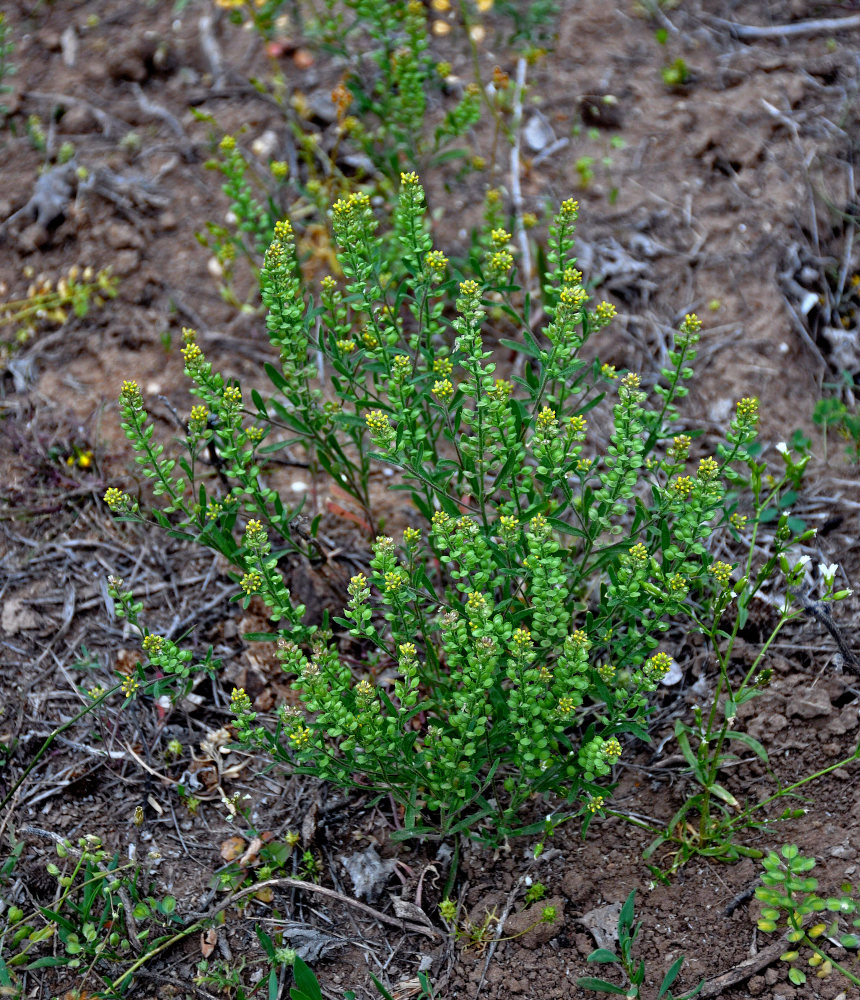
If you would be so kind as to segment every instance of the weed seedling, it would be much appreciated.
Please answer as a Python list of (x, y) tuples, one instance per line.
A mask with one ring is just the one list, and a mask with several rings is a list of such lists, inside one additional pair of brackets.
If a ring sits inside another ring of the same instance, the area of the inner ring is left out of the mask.
[[(622, 996), (632, 1000), (639, 1000), (646, 973), (644, 961), (634, 959), (633, 948), (642, 928), (642, 921), (634, 922), (635, 891), (633, 889), (625, 902), (619, 915), (617, 935), (619, 955), (605, 948), (595, 949), (586, 960), (591, 963), (610, 963), (619, 966), (627, 978), (628, 986), (620, 986), (597, 977), (581, 977), (577, 979), (577, 986), (599, 992)], [(670, 990), (682, 967), (684, 960), (682, 956), (674, 961), (664, 976), (657, 994), (658, 1000), (689, 1000), (699, 994), (704, 985), (704, 980), (691, 991), (675, 996)]]

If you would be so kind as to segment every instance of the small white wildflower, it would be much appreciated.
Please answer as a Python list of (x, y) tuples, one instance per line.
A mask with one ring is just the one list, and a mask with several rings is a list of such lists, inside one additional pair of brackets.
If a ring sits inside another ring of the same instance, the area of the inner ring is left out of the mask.
[(838, 570), (838, 564), (832, 564), (828, 565), (820, 562), (818, 566), (819, 574), (828, 586), (833, 580)]
[(802, 555), (796, 564), (795, 569), (806, 566), (811, 560), (808, 555)]
[(782, 441), (775, 445), (777, 451), (785, 456), (789, 456), (789, 449), (786, 442)]

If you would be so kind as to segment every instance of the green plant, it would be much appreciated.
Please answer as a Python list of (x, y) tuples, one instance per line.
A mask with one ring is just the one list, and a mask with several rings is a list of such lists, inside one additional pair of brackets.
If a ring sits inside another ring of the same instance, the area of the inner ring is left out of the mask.
[[(825, 461), (827, 452), (827, 431), (832, 428), (847, 442), (845, 452), (849, 460), (855, 464), (860, 463), (860, 411), (854, 402), (857, 387), (850, 373), (846, 371), (843, 375), (842, 383), (824, 385), (825, 389), (835, 390), (836, 394), (823, 397), (816, 402), (812, 417), (814, 423), (823, 428)], [(850, 405), (843, 401), (841, 393), (847, 393), (851, 401)]]
[[(93, 978), (101, 981), (108, 997), (119, 996), (130, 983), (133, 971), (160, 951), (165, 942), (174, 942), (179, 923), (174, 897), (153, 895), (147, 873), (135, 860), (121, 865), (117, 855), (110, 857), (103, 848), (99, 838), (91, 835), (80, 838), (77, 846), (48, 834), (53, 839), (60, 864), (48, 863), (47, 874), (56, 881), (57, 890), (51, 903), (27, 910), (12, 902), (6, 901), (5, 925), (0, 937), (0, 983), (13, 991), (17, 989), (17, 973), (60, 966), (79, 975), (81, 990)], [(10, 862), (21, 854), (19, 844), (2, 870), (6, 881), (11, 871)], [(117, 977), (117, 970), (124, 965), (127, 971)]]
[[(544, 923), (554, 924), (558, 917), (557, 908), (552, 905), (542, 907), (532, 923), (515, 934), (502, 937), (496, 937), (499, 920), (494, 908), (490, 910), (485, 910), (483, 918), (479, 921), (459, 916), (457, 904), (449, 898), (444, 898), (440, 904), (439, 909), (441, 914), (454, 938), (465, 943), (465, 947), (483, 950), (492, 944), (518, 939)], [(538, 883), (525, 895), (525, 901), (528, 906), (543, 897), (543, 887)]]
[[(728, 603), (728, 581), (713, 571), (706, 543), (725, 501), (724, 478), (755, 436), (757, 403), (742, 400), (722, 452), (687, 474), (690, 438), (675, 434), (676, 401), (686, 394), (700, 323), (686, 317), (651, 406), (635, 372), (619, 379), (614, 370), (578, 356), (592, 331), (610, 322), (615, 309), (605, 302), (593, 308), (571, 255), (578, 204), (565, 201), (550, 231), (544, 296), (550, 322), (532, 330), (530, 301), (511, 282), (510, 234), (496, 229), (475, 277), (454, 274), (427, 232), (423, 191), (414, 174), (404, 174), (391, 228), (379, 234), (368, 196), (360, 191), (336, 202), (331, 215), (345, 287), (326, 276), (317, 299), (302, 276), (292, 226), (278, 222), (260, 274), (269, 334), (281, 361), (266, 368), (277, 392), (267, 399), (254, 390), (249, 409), (240, 388), (212, 370), (192, 330), (185, 333), (185, 368), (202, 403), (192, 409), (180, 466), (154, 442), (139, 387), (127, 382), (119, 398), (126, 432), (161, 504), (150, 516), (169, 531), (219, 550), (232, 562), (243, 603), (259, 595), (280, 631), (253, 637), (274, 642), (305, 709), (281, 709), (275, 730), (259, 725), (243, 691), (232, 698), (241, 739), (301, 772), (394, 799), (404, 809), (405, 834), (464, 831), (493, 840), (517, 828), (518, 811), (535, 792), (553, 794), (583, 810), (586, 823), (603, 805), (624, 732), (644, 738), (649, 696), (671, 664), (659, 641), (673, 617), (689, 615), (693, 593), (704, 608)], [(356, 676), (342, 660), (328, 628), (303, 625), (278, 568), (285, 553), (301, 546), (312, 557), (316, 519), (307, 543), (290, 532), (296, 514), (262, 478), (268, 457), (290, 443), (304, 445), (318, 466), (360, 501), (372, 523), (368, 478), (374, 462), (384, 462), (399, 472), (393, 488), (405, 490), (429, 527), (429, 538), (409, 528), (400, 543), (380, 535), (367, 573), (352, 578), (349, 607), (334, 623), (351, 634), (378, 663), (396, 665), (399, 677), (390, 687)], [(483, 334), (488, 310), (519, 333), (499, 343), (524, 355), (523, 376), (514, 383), (496, 377)], [(617, 382), (613, 430), (603, 452), (585, 451), (587, 415)], [(114, 487), (105, 499), (121, 518), (144, 519), (139, 502)], [(197, 459), (208, 448), (220, 456), (217, 480)], [(330, 397), (316, 381), (317, 357), (330, 375)]]
[(1, 99), (3, 95), (11, 93), (13, 88), (5, 81), (16, 72), (16, 68), (11, 62), (15, 47), (8, 22), (5, 13), (0, 13), (0, 116), (5, 116), (9, 114), (9, 108)]
[[(295, 956), (293, 962), (293, 971), (294, 985), (290, 992), (290, 1000), (323, 1000), (323, 994), (317, 978), (314, 973), (299, 956)], [(417, 976), (420, 989), (420, 993), (411, 993), (417, 1000), (434, 1000), (434, 994), (426, 973), (418, 972)], [(392, 996), (372, 973), (371, 978), (375, 988), (383, 1000), (395, 1000)], [(348, 989), (344, 994), (344, 1000), (355, 1000), (355, 993)]]
[[(632, 890), (620, 911), (617, 928), (618, 954), (606, 948), (597, 948), (588, 957), (586, 961), (596, 963), (610, 963), (618, 965), (627, 977), (628, 986), (620, 986), (596, 977), (581, 977), (577, 979), (577, 986), (598, 992), (623, 996), (631, 1000), (639, 1000), (646, 972), (644, 960), (636, 960), (633, 955), (633, 948), (642, 928), (642, 921), (634, 922), (635, 890)], [(657, 993), (657, 1000), (689, 1000), (699, 994), (704, 985), (704, 980), (692, 990), (676, 997), (669, 990), (683, 967), (684, 956), (675, 960), (665, 974)]]
[[(769, 683), (771, 672), (765, 665), (768, 651), (785, 626), (806, 613), (808, 601), (800, 592), (807, 589), (806, 575), (810, 557), (792, 555), (793, 550), (816, 534), (792, 517), (788, 505), (795, 497), (809, 455), (795, 458), (786, 444), (777, 446), (784, 466), (781, 476), (768, 475), (766, 463), (755, 460), (756, 447), (737, 447), (734, 457), (746, 465), (746, 475), (735, 469), (727, 473), (738, 491), (750, 501), (751, 515), (732, 514), (729, 522), (737, 539), (743, 537), (748, 554), (736, 570), (724, 561), (713, 562), (711, 570), (723, 590), (704, 615), (694, 608), (690, 613), (692, 626), (705, 637), (719, 672), (709, 707), (694, 706), (692, 726), (679, 719), (675, 722), (675, 734), (681, 751), (700, 790), (689, 796), (646, 852), (646, 858), (668, 842), (677, 848), (672, 868), (682, 865), (693, 853), (733, 860), (748, 850), (736, 843), (738, 832), (761, 824), (756, 814), (770, 804), (832, 769), (821, 770), (745, 808), (720, 781), (721, 770), (740, 759), (728, 748), (743, 747), (769, 766), (767, 750), (759, 741), (734, 727), (739, 707), (757, 697)], [(738, 679), (731, 666), (739, 631), (747, 624), (752, 601), (762, 588), (781, 575), (784, 589), (778, 619), (750, 665)], [(835, 590), (837, 566), (821, 564), (818, 568), (822, 589), (819, 607), (849, 597), (851, 590)], [(776, 517), (776, 527), (764, 562), (755, 563), (764, 527)], [(838, 766), (857, 758), (856, 752)]]
[(36, 277), (31, 272), (27, 276), (32, 280), (25, 297), (0, 303), (0, 327), (11, 325), (17, 326), (12, 340), (0, 340), (0, 363), (5, 362), (16, 350), (30, 341), (40, 327), (49, 324), (62, 327), (69, 319), (69, 311), (79, 318), (86, 316), (93, 306), (101, 307), (107, 299), (116, 297), (118, 280), (111, 276), (108, 268), (95, 273), (92, 268), (81, 269), (74, 265), (55, 283), (44, 275)]
[[(799, 946), (804, 946), (814, 953), (806, 962), (819, 978), (827, 977), (835, 968), (855, 985), (860, 985), (860, 978), (832, 955), (835, 948), (856, 951), (860, 946), (857, 930), (860, 926), (860, 902), (857, 891), (843, 885), (843, 895), (825, 898), (817, 896), (818, 880), (808, 874), (816, 865), (815, 859), (801, 855), (796, 845), (784, 845), (778, 854), (771, 852), (762, 860), (763, 872), (760, 878), (764, 884), (756, 888), (755, 895), (764, 904), (757, 928), (766, 933), (786, 933), (791, 946), (779, 957), (790, 964), (789, 979), (795, 985), (806, 983), (806, 974), (796, 963), (800, 956)], [(829, 923), (820, 920), (809, 927), (809, 918), (826, 912), (830, 914)], [(841, 917), (847, 919), (854, 930), (846, 932), (842, 930)]]

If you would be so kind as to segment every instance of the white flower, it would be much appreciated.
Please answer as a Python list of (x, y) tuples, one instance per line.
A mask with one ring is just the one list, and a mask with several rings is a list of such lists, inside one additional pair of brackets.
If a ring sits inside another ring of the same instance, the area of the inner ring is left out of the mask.
[(783, 441), (776, 444), (776, 450), (785, 456), (788, 456), (789, 452), (789, 449), (785, 441)]
[(819, 574), (827, 585), (831, 584), (838, 570), (838, 564), (832, 564), (828, 565), (823, 563), (819, 563), (818, 568)]
[(797, 569), (806, 566), (811, 560), (808, 555), (802, 555), (796, 564), (795, 569)]

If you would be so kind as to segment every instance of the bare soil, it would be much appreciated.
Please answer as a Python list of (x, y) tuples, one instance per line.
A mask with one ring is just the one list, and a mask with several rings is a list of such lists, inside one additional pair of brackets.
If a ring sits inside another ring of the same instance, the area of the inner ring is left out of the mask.
[[(574, 822), (559, 827), (540, 862), (531, 862), (535, 839), (523, 838), (494, 853), (464, 839), (453, 890), (473, 919), (509, 911), (505, 934), (525, 928), (522, 878), (543, 881), (561, 919), (487, 951), (448, 938), (436, 909), (452, 860), (446, 849), (391, 842), (392, 812), (262, 767), (265, 763), (212, 748), (212, 735), (230, 723), (229, 690), (241, 683), (264, 714), (291, 693), (270, 653), (240, 636), (267, 627), (259, 608), (229, 603), (234, 589), (219, 560), (151, 531), (111, 522), (100, 499), (107, 486), (135, 484), (131, 454), (118, 424), (115, 397), (124, 377), (139, 380), (164, 439), (191, 403), (177, 346), (182, 325), (192, 325), (219, 370), (257, 385), (270, 352), (260, 314), (225, 303), (196, 235), (228, 211), (217, 174), (205, 168), (214, 128), (191, 113), (209, 113), (248, 150), (270, 131), (281, 159), (292, 143), (282, 110), (248, 82), (272, 72), (260, 42), (205, 1), (143, 4), (117, 0), (10, 2), (7, 6), (18, 69), (0, 142), (0, 285), (3, 301), (24, 296), (34, 276), (110, 266), (119, 280), (118, 297), (57, 328), (48, 323), (8, 358), (0, 378), (0, 797), (12, 787), (51, 731), (83, 707), (79, 687), (105, 682), (134, 655), (132, 639), (111, 613), (104, 580), (121, 575), (143, 601), (151, 628), (214, 650), (225, 668), (177, 708), (141, 701), (122, 713), (110, 708), (66, 729), (18, 789), (0, 823), (4, 855), (12, 836), (27, 842), (14, 893), (33, 892), (52, 843), (33, 828), (72, 838), (93, 832), (122, 855), (158, 850), (152, 877), (185, 917), (208, 912), (228, 837), (296, 831), (318, 861), (320, 884), (351, 898), (356, 890), (341, 861), (367, 847), (398, 863), (371, 906), (391, 917), (396, 896), (423, 907), (434, 930), (422, 937), (331, 898), (289, 888), (225, 913), (214, 958), (234, 966), (245, 960), (248, 983), (262, 954), (254, 929), (281, 918), (295, 942), (304, 931), (326, 996), (372, 996), (371, 971), (399, 997), (416, 995), (418, 967), (427, 970), (438, 997), (573, 997), (594, 943), (588, 914), (636, 889), (649, 991), (679, 954), (687, 957), (679, 984), (711, 983), (707, 996), (860, 997), (836, 974), (796, 988), (756, 927), (757, 902), (735, 900), (758, 878), (758, 861), (693, 860), (664, 885), (641, 857), (650, 835), (616, 818), (597, 818), (583, 840)], [(860, 27), (741, 39), (725, 22), (779, 28), (852, 15), (855, 4), (802, 0), (691, 0), (644, 17), (631, 2), (563, 2), (553, 51), (530, 68), (524, 126), (536, 116), (565, 144), (544, 157), (524, 139), (520, 170), (525, 210), (538, 212), (572, 194), (581, 200), (580, 264), (618, 309), (620, 318), (594, 344), (601, 360), (657, 377), (672, 329), (687, 311), (706, 318), (697, 381), (686, 411), (691, 426), (717, 430), (742, 395), (760, 396), (764, 454), (799, 427), (812, 436), (815, 455), (795, 512), (820, 529), (812, 559), (840, 562), (849, 586), (859, 580), (857, 475), (831, 440), (827, 454), (810, 416), (824, 384), (860, 370), (854, 278), (860, 271), (856, 155), (860, 141)], [(771, 647), (773, 683), (742, 721), (768, 748), (777, 778), (784, 784), (850, 756), (858, 741), (858, 681), (841, 671), (833, 638), (811, 618)], [(652, 722), (652, 744), (627, 746), (614, 805), (657, 826), (667, 823), (693, 787), (670, 733), (713, 688), (716, 670), (692, 637), (678, 635), (675, 652), (684, 680), (660, 694)], [(747, 835), (745, 845), (767, 851), (789, 841), (818, 859), (822, 889), (857, 879), (860, 794), (855, 763), (804, 788), (807, 815)], [(349, 564), (367, 559), (367, 534), (344, 498), (299, 471), (289, 477), (346, 559), (295, 567), (291, 586), (313, 615), (340, 608)], [(463, 249), (486, 183), (509, 185), (506, 151), (498, 174), (426, 178), (444, 247)], [(202, 945), (197, 935), (144, 966), (128, 996), (210, 996), (220, 988), (195, 981)], [(344, 69), (299, 37), (276, 57), (289, 95), (326, 96)], [(86, 169), (57, 211), (25, 212), (42, 168), (65, 141), (74, 144), (74, 166)], [(773, 777), (746, 758), (724, 778), (737, 799), (756, 801), (774, 790)], [(58, 967), (27, 975), (26, 996), (62, 996), (81, 980)], [(514, 75), (516, 59), (494, 35), (492, 17), (479, 56), (486, 78), (495, 64)], [(457, 29), (433, 44), (463, 80), (470, 79), (469, 54)], [(767, 606), (737, 652), (740, 670), (766, 635)], [(837, 606), (838, 628), (856, 649), (857, 598)], [(386, 497), (380, 476), (380, 513), (392, 524), (410, 519), (399, 493)], [(660, 69), (678, 59), (690, 70), (687, 83), (671, 89)], [(35, 149), (26, 128), (32, 114), (43, 123), (48, 151)], [(246, 795), (247, 819), (229, 820), (224, 798)], [(176, 791), (178, 783), (194, 789), (200, 808), (190, 814)], [(183, 759), (166, 765), (163, 748), (175, 737), (185, 746)], [(301, 126), (330, 142), (331, 123), (309, 118)], [(759, 956), (730, 986), (716, 978)], [(477, 131), (473, 151), (489, 158), (490, 136)], [(85, 468), (74, 457), (92, 451)]]

